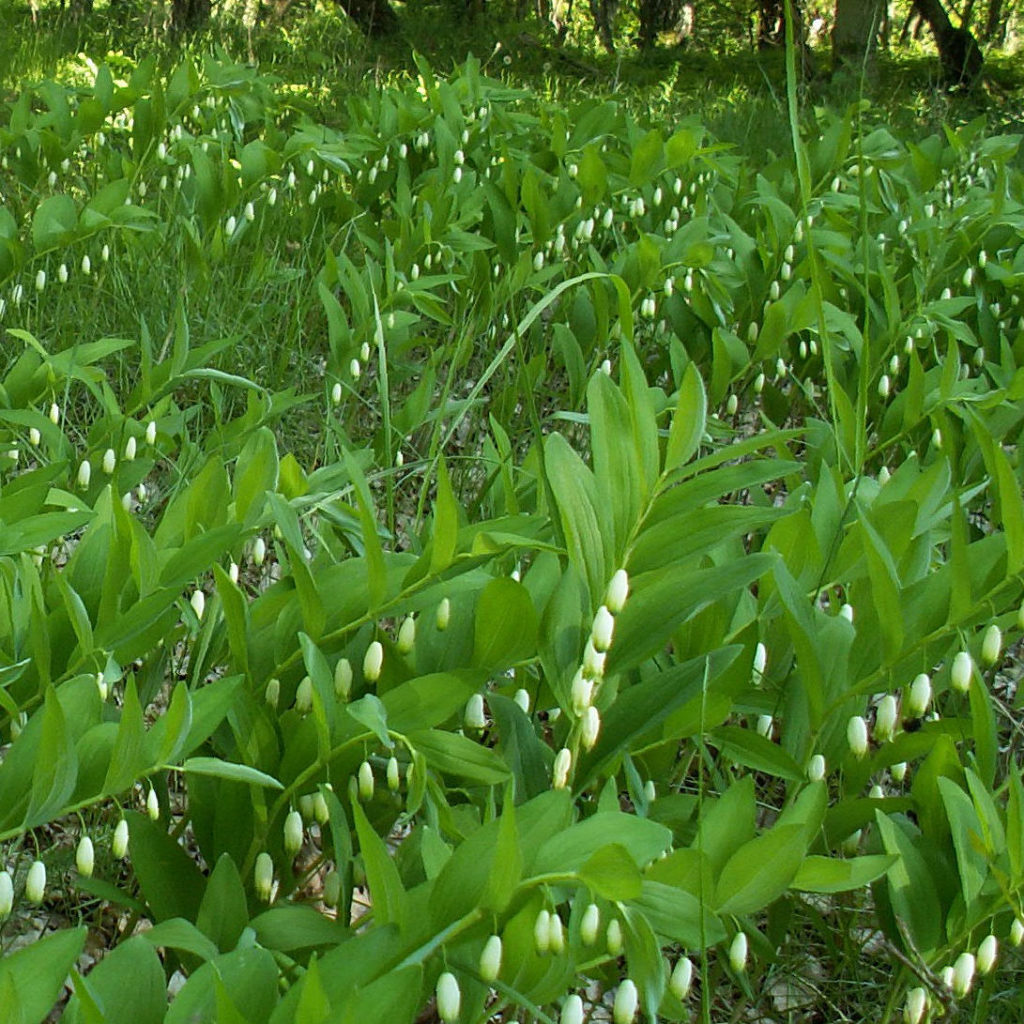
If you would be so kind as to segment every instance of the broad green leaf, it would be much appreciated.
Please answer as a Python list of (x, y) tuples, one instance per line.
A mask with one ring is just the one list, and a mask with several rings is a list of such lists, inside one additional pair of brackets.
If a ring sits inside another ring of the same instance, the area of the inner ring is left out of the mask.
[(382, 925), (394, 923), (402, 927), (406, 911), (407, 898), (396, 866), (385, 843), (372, 827), (362, 807), (357, 801), (351, 806), (373, 905), (375, 923)]
[(473, 665), (493, 673), (504, 669), (535, 654), (537, 637), (537, 616), (530, 594), (521, 583), (506, 577), (498, 577), (489, 582), (478, 598), (474, 627)]
[(34, 1024), (45, 1019), (62, 992), (65, 981), (82, 950), (87, 934), (85, 926), (58, 930), (0, 959), (0, 993), (14, 1000), (0, 1005), (0, 1013), (15, 1006), (20, 1010), (19, 1019), (26, 1024)]
[(509, 779), (510, 773), (508, 768), (496, 752), (461, 735), (432, 729), (413, 732), (408, 735), (409, 742), (426, 760), (428, 765), (436, 771), (482, 785), (503, 784)]
[(745, 844), (732, 855), (723, 868), (716, 885), (716, 908), (719, 913), (741, 915), (754, 913), (767, 907), (789, 887), (798, 869), (806, 849), (806, 838), (800, 825), (785, 825), (775, 827)]
[(802, 860), (790, 887), (801, 891), (821, 893), (838, 893), (862, 888), (882, 876), (895, 863), (896, 857), (885, 855), (872, 855), (844, 859), (814, 855), (809, 855)]
[(680, 385), (677, 405), (672, 418), (665, 456), (665, 472), (668, 473), (689, 461), (698, 449), (705, 432), (707, 400), (703, 382), (695, 364), (690, 361), (685, 370)]
[(283, 786), (278, 780), (268, 774), (248, 765), (224, 761), (216, 757), (199, 756), (185, 759), (180, 770), (188, 774), (209, 776), (281, 790)]
[(596, 894), (611, 901), (631, 900), (637, 898), (642, 890), (640, 870), (628, 851), (620, 843), (611, 843), (600, 848), (584, 863), (579, 872), (582, 881)]
[(219, 858), (215, 867), (208, 879), (196, 921), (197, 927), (214, 942), (223, 953), (233, 950), (249, 920), (245, 890), (234, 861), (226, 852)]

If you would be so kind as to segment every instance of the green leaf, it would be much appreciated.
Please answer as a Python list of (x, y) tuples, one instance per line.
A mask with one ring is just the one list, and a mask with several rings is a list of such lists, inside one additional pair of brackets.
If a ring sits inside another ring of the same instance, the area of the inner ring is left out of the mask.
[(189, 774), (209, 776), (283, 790), (283, 785), (277, 779), (249, 765), (227, 762), (215, 757), (201, 756), (186, 759), (179, 770)]
[(52, 687), (48, 687), (45, 695), (41, 731), (35, 757), (30, 798), (23, 826), (29, 829), (44, 822), (59, 812), (74, 791), (78, 772), (78, 761), (73, 738), (70, 734), (60, 702)]
[(799, 867), (806, 849), (806, 838), (801, 825), (785, 825), (776, 827), (740, 847), (724, 865), (716, 886), (716, 908), (720, 914), (744, 915), (754, 913), (770, 905), (789, 887)]
[(754, 731), (737, 726), (722, 726), (709, 733), (708, 742), (719, 749), (726, 758), (751, 769), (791, 781), (801, 781), (804, 777), (804, 771), (783, 748)]
[[(192, 1024), (197, 1021), (217, 1021), (227, 1023), (232, 1010), (235, 1014), (232, 1024), (240, 1019), (253, 1024), (265, 1024), (277, 1002), (279, 973), (273, 955), (266, 949), (254, 947), (241, 949), (222, 955), (200, 967), (188, 980), (175, 997), (165, 1018), (165, 1024)], [(218, 998), (219, 993), (231, 993), (231, 998), (225, 1002), (224, 997)]]
[(596, 894), (611, 901), (633, 900), (642, 894), (642, 882), (639, 868), (625, 847), (618, 843), (611, 843), (600, 848), (584, 863), (579, 872), (581, 880)]
[(219, 952), (217, 946), (191, 922), (181, 918), (172, 918), (159, 923), (141, 933), (141, 937), (152, 946), (156, 948), (170, 948), (195, 955), (204, 961), (215, 958)]
[(0, 1005), (0, 1013), (16, 1008), (21, 1011), (17, 1018), (26, 1024), (33, 1024), (46, 1018), (62, 991), (65, 981), (83, 948), (88, 930), (84, 927), (62, 929), (44, 937), (0, 959), (0, 995), (7, 996)]
[(508, 767), (496, 752), (473, 741), (462, 735), (431, 729), (409, 733), (408, 739), (412, 747), (425, 757), (428, 765), (437, 771), (478, 784), (487, 785), (502, 784), (509, 780), (510, 774)]
[(234, 474), (233, 489), (236, 520), (248, 527), (256, 522), (263, 509), (265, 493), (277, 487), (279, 461), (276, 440), (272, 431), (264, 425), (252, 434), (239, 455)]
[(197, 927), (214, 942), (223, 953), (234, 949), (249, 920), (245, 890), (235, 863), (228, 853), (223, 853), (208, 879), (196, 922)]
[(373, 906), (375, 923), (382, 925), (394, 923), (402, 927), (406, 908), (406, 895), (395, 863), (390, 856), (387, 846), (371, 825), (359, 802), (353, 802), (352, 810)]
[(694, 363), (690, 362), (686, 367), (680, 384), (677, 405), (673, 415), (665, 456), (665, 472), (668, 473), (689, 461), (698, 449), (706, 428), (707, 397), (702, 379)]
[(876, 810), (875, 819), (886, 852), (898, 858), (888, 870), (888, 892), (896, 917), (906, 927), (913, 945), (921, 955), (927, 955), (941, 943), (943, 914), (936, 886), (925, 860), (911, 836), (902, 824)]
[(809, 855), (802, 860), (790, 887), (800, 891), (823, 893), (834, 893), (850, 891), (862, 888), (879, 878), (895, 863), (896, 857), (888, 855), (873, 855), (844, 859), (814, 855)]
[(196, 918), (205, 888), (205, 879), (192, 859), (158, 824), (135, 812), (128, 812), (125, 816), (129, 823), (131, 859), (141, 891), (152, 912), (154, 920), (158, 922), (180, 917), (191, 920)]
[(530, 594), (521, 583), (506, 577), (499, 577), (490, 581), (481, 592), (477, 603), (474, 630), (473, 665), (492, 673), (499, 672), (516, 663), (532, 657), (536, 652), (538, 619)]
[[(101, 958), (85, 979), (89, 993), (102, 1012), (104, 1022), (129, 1021), (137, 1024), (161, 1024), (167, 1009), (166, 982), (162, 963), (148, 937), (134, 936), (125, 941)], [(85, 1019), (78, 997), (73, 997), (62, 1019), (70, 1024)]]
[(146, 736), (142, 709), (139, 701), (134, 677), (130, 675), (125, 686), (116, 740), (103, 787), (103, 792), (111, 794), (119, 793), (133, 784), (141, 773), (153, 766), (148, 763)]
[(965, 904), (969, 909), (981, 892), (989, 872), (987, 858), (977, 849), (982, 843), (982, 827), (971, 800), (961, 788), (949, 778), (939, 776), (937, 783), (949, 823), (951, 837), (956, 856), (960, 884)]
[(605, 537), (611, 540), (611, 527), (605, 527), (606, 515), (599, 503), (594, 476), (561, 435), (556, 433), (546, 439), (544, 448), (547, 473), (554, 494), (569, 561), (587, 582), (593, 607), (601, 602), (610, 574), (606, 572)]
[(672, 842), (671, 831), (657, 822), (621, 812), (601, 811), (550, 838), (539, 849), (531, 869), (536, 875), (555, 874), (580, 874), (592, 857), (607, 846), (611, 837), (635, 864), (647, 864), (669, 848)]
[(434, 506), (434, 517), (431, 544), (430, 574), (436, 575), (448, 567), (453, 560), (456, 552), (459, 523), (459, 507), (452, 488), (444, 458), (439, 458), (437, 466), (437, 490)]

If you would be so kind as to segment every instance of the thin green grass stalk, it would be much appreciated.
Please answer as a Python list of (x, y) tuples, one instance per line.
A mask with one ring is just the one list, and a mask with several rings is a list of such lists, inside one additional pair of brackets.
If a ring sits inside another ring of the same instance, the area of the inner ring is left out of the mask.
[(843, 448), (839, 426), (841, 421), (836, 398), (838, 385), (833, 364), (833, 355), (827, 326), (821, 282), (822, 272), (812, 241), (808, 213), (811, 197), (810, 169), (806, 149), (800, 134), (797, 85), (795, 24), (791, 0), (785, 0), (786, 78), (789, 123), (800, 194), (800, 208), (808, 251), (808, 257), (811, 273), (811, 288), (814, 298), (828, 391), (829, 406), (838, 459), (849, 456)]

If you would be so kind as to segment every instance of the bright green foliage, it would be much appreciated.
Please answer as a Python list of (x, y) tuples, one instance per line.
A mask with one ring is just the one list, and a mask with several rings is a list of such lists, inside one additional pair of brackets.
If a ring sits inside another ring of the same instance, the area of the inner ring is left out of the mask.
[[(1023, 909), (1024, 789), (1003, 744), (1003, 682), (981, 653), (987, 627), (1018, 640), (1024, 519), (1017, 451), (1022, 421), (1024, 226), (1016, 137), (985, 137), (977, 125), (907, 144), (850, 116), (823, 115), (805, 144), (811, 195), (801, 192), (792, 160), (749, 167), (689, 122), (666, 136), (607, 102), (553, 110), (483, 76), (474, 60), (453, 75), (353, 96), (340, 126), (313, 124), (251, 69), (209, 62), (201, 73), (187, 62), (165, 80), (146, 64), (121, 83), (103, 66), (90, 87), (27, 90), (4, 111), (0, 267), (6, 359), (0, 393), (0, 725), (0, 851), (15, 880), (15, 909), (2, 934), (17, 934), (25, 874), (37, 851), (52, 862), (48, 885), (73, 907), (89, 895), (152, 922), (83, 976), (72, 972), (86, 933), (69, 928), (0, 959), (0, 1003), (25, 1022), (45, 1015), (71, 973), (70, 1021), (414, 1021), (444, 978), (444, 1014), (479, 1022), (504, 1009), (547, 1022), (588, 978), (610, 992), (628, 976), (645, 1019), (686, 1020), (690, 1011), (668, 987), (665, 953), (698, 960), (701, 998), (726, 985), (752, 999), (759, 971), (806, 928), (828, 934), (846, 905), (830, 897), (870, 887), (877, 924), (901, 955), (891, 1003), (992, 932), (1003, 939)], [(928, 672), (937, 716), (889, 726), (856, 758), (846, 725)], [(310, 370), (246, 332), (246, 317), (286, 296), (294, 300)], [(123, 339), (56, 331), (62, 312), (108, 292), (124, 305)], [(77, 877), (41, 837), (43, 826), (95, 834), (94, 877)], [(128, 813), (130, 870), (113, 862), (107, 834), (152, 786), (150, 813)], [(212, 338), (198, 309), (238, 303), (233, 336)], [(565, 924), (563, 952), (537, 952), (539, 913)], [(963, 648), (981, 665), (962, 694), (949, 685), (953, 657)], [(628, 573), (626, 604), (601, 613), (611, 579)], [(484, 981), (479, 955), (500, 936), (500, 972)], [(625, 967), (595, 937), (594, 915), (624, 947)], [(482, 694), (487, 718), (463, 730), (466, 703)], [(187, 980), (167, 1009), (166, 978), (178, 969)], [(174, 266), (178, 279), (154, 281), (150, 266)], [(807, 778), (814, 755), (824, 757), (825, 778)]]

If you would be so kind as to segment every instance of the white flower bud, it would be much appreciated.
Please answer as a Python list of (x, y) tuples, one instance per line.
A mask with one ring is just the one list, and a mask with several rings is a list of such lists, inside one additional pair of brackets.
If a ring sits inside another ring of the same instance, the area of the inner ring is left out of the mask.
[(1011, 943), (1018, 948), (1024, 941), (1024, 921), (1016, 917), (1011, 925), (1010, 936)]
[(565, 949), (564, 927), (561, 919), (556, 910), (549, 915), (549, 949), (552, 954), (561, 955)]
[(470, 731), (478, 731), (486, 728), (486, 719), (483, 694), (475, 693), (467, 701), (464, 711), (464, 728)]
[(605, 599), (605, 606), (614, 615), (619, 613), (623, 609), (629, 593), (629, 578), (625, 569), (619, 569), (614, 574), (608, 586)]
[(350, 694), (353, 680), (353, 671), (349, 659), (342, 657), (335, 666), (334, 675), (334, 689), (336, 697), (340, 700), (347, 701)]
[(735, 393), (729, 395), (726, 405), (726, 412), (728, 416), (734, 416), (738, 409), (738, 397)]
[(591, 751), (596, 744), (600, 732), (601, 724), (600, 714), (597, 708), (592, 705), (585, 709), (582, 719), (580, 733), (582, 747), (587, 751)]
[(451, 607), (449, 598), (445, 597), (441, 601), (438, 606), (436, 614), (436, 628), (440, 631), (445, 631), (448, 627), (450, 620)]
[(148, 792), (146, 802), (146, 811), (149, 818), (153, 821), (158, 820), (160, 811), (159, 802), (155, 789), (151, 786)]
[(620, 984), (615, 994), (613, 1006), (613, 1024), (632, 1024), (638, 1008), (638, 993), (635, 983), (627, 977)]
[(692, 961), (686, 956), (681, 956), (672, 971), (668, 985), (671, 992), (681, 1001), (685, 1000), (691, 991), (694, 970)]
[(562, 748), (557, 752), (554, 762), (552, 776), (552, 785), (554, 789), (566, 788), (568, 777), (572, 762), (571, 753), (568, 748)]
[(927, 993), (923, 987), (917, 987), (908, 991), (905, 1002), (903, 1016), (905, 1024), (920, 1024), (924, 1019), (925, 1012), (927, 1008)]
[(992, 667), (999, 661), (1002, 650), (1002, 634), (1000, 628), (996, 623), (991, 623), (984, 634), (981, 652), (981, 661), (983, 666)]
[(416, 636), (416, 623), (415, 619), (412, 615), (408, 615), (404, 619), (400, 627), (396, 642), (396, 646), (399, 653), (404, 655), (409, 653), (414, 649)]
[(967, 952), (962, 952), (954, 963), (952, 988), (954, 995), (958, 998), (963, 998), (970, 992), (973, 982), (976, 969), (976, 962), (974, 954)]
[(190, 599), (190, 604), (197, 618), (201, 620), (203, 616), (205, 608), (205, 595), (203, 591), (198, 589), (192, 592)]
[(41, 292), (45, 289), (46, 281), (46, 275), (45, 270), (41, 269), (37, 271), (35, 279), (35, 288), (37, 292)]
[(596, 650), (592, 638), (588, 638), (585, 648), (582, 669), (584, 677), (594, 680), (603, 678), (606, 655)]
[(591, 635), (594, 648), (599, 652), (606, 652), (611, 645), (614, 631), (614, 619), (607, 606), (601, 605), (595, 615), (592, 626)]
[(909, 718), (916, 719), (923, 717), (931, 701), (932, 695), (932, 688), (929, 676), (925, 673), (919, 673), (911, 684), (906, 702), (906, 712)]
[(382, 644), (375, 640), (368, 647), (364, 657), (363, 666), (363, 674), (366, 679), (371, 682), (377, 681), (381, 674), (384, 654)]
[(318, 791), (313, 796), (312, 801), (313, 805), (312, 812), (313, 819), (321, 826), (327, 824), (330, 818), (330, 812), (325, 798), (322, 792)]
[(113, 449), (108, 448), (104, 454), (102, 462), (102, 470), (107, 475), (112, 475), (116, 466), (116, 454)]
[(332, 909), (337, 907), (341, 897), (342, 880), (340, 875), (336, 870), (331, 870), (325, 878), (323, 886), (322, 897), (325, 906)]
[(766, 380), (764, 372), (760, 372), (755, 379), (753, 386), (755, 393), (759, 395), (762, 393)]
[(497, 979), (500, 973), (503, 949), (501, 936), (491, 935), (485, 944), (480, 956), (478, 969), (481, 977), (485, 982), (489, 983)]
[(368, 761), (364, 760), (361, 764), (358, 771), (358, 791), (359, 797), (362, 802), (368, 802), (373, 798), (374, 792), (374, 777), (372, 768)]
[(977, 952), (976, 961), (977, 973), (984, 976), (990, 973), (996, 964), (998, 953), (998, 942), (994, 934), (990, 934), (982, 940)]
[(267, 703), (271, 708), (276, 710), (278, 706), (280, 695), (280, 681), (276, 678), (271, 678), (268, 682), (265, 689), (264, 697)]
[(55, 425), (59, 424), (61, 414), (59, 406), (55, 403), (51, 403), (48, 415), (50, 422)]
[(513, 698), (514, 702), (518, 705), (525, 714), (530, 714), (530, 696), (527, 690), (521, 688), (516, 690)]
[(580, 929), (581, 941), (588, 946), (592, 946), (597, 942), (600, 925), (600, 910), (596, 904), (590, 903), (585, 909), (581, 918)]
[(865, 720), (862, 716), (852, 716), (848, 722), (847, 733), (848, 744), (852, 753), (858, 758), (864, 757), (868, 750), (868, 732)]
[(952, 991), (954, 980), (954, 969), (952, 965), (948, 965), (943, 968), (939, 975), (941, 984), (948, 990)]
[(228, 576), (231, 582), (237, 585), (239, 578), (239, 566), (233, 561), (229, 563), (228, 572)]
[(297, 855), (303, 844), (303, 822), (301, 813), (297, 810), (292, 810), (287, 815), (284, 824), (284, 838), (283, 847), (285, 852), (289, 857), (293, 858)]
[(91, 261), (89, 256), (86, 254), (82, 256), (81, 269), (84, 275), (88, 276), (91, 271)]
[(550, 912), (546, 909), (541, 909), (538, 913), (534, 926), (534, 948), (538, 955), (544, 955), (549, 951), (551, 934), (550, 925)]
[(262, 565), (266, 556), (266, 543), (262, 536), (258, 536), (253, 540), (252, 551), (252, 561), (254, 566), (258, 567)]
[(439, 976), (436, 987), (436, 1001), (438, 1017), (443, 1024), (455, 1024), (459, 1017), (461, 1006), (461, 994), (458, 982), (452, 973), (446, 971)]
[(966, 693), (969, 689), (973, 672), (973, 664), (970, 654), (964, 650), (955, 655), (951, 668), (951, 684), (956, 691)]
[(76, 867), (80, 875), (84, 877), (92, 877), (94, 866), (94, 847), (91, 838), (83, 835), (78, 844), (76, 851)]
[(772, 715), (759, 715), (756, 725), (756, 731), (761, 736), (770, 739), (774, 722)]
[(608, 951), (611, 956), (616, 957), (620, 955), (622, 951), (624, 943), (620, 921), (614, 917), (609, 923), (606, 930), (606, 943)]
[(386, 768), (386, 782), (389, 790), (396, 793), (400, 787), (400, 774), (399, 763), (396, 757), (392, 756), (388, 760)]
[(313, 688), (313, 684), (310, 676), (305, 675), (297, 686), (294, 705), (296, 712), (302, 715), (308, 714), (312, 707)]
[(891, 382), (889, 377), (887, 374), (883, 374), (880, 378), (877, 386), (878, 396), (884, 400), (889, 397), (891, 386)]
[(129, 436), (126, 442), (124, 455), (125, 461), (131, 461), (135, 459), (137, 450), (137, 442), (135, 436)]
[(897, 762), (890, 766), (890, 775), (895, 782), (901, 783), (905, 780), (907, 771), (907, 763), (905, 762)]
[(83, 490), (88, 488), (91, 478), (91, 465), (88, 459), (84, 459), (80, 465), (77, 476), (77, 483), (79, 488)]
[(61, 284), (67, 283), (68, 278), (68, 269), (66, 263), (61, 263), (58, 268), (58, 279)]
[(129, 828), (127, 820), (122, 818), (118, 823), (114, 831), (112, 840), (111, 849), (113, 856), (118, 859), (124, 859), (127, 853), (129, 838)]
[(257, 856), (254, 870), (255, 894), (261, 902), (270, 902), (273, 890), (274, 870), (273, 861), (269, 853), (263, 851)]
[(563, 1005), (559, 1019), (559, 1024), (583, 1024), (584, 1020), (584, 1005), (581, 997), (574, 993), (569, 995)]
[(27, 876), (25, 886), (25, 895), (29, 902), (38, 905), (42, 903), (45, 894), (46, 876), (46, 868), (42, 861), (36, 859), (30, 867)]
[(826, 761), (823, 755), (819, 754), (814, 754), (808, 763), (807, 774), (809, 781), (814, 782), (820, 781), (825, 777), (826, 771)]
[(746, 967), (748, 952), (748, 940), (746, 934), (740, 930), (735, 936), (730, 946), (728, 956), (729, 962), (734, 972), (741, 973), (745, 971)]
[(579, 668), (573, 678), (571, 688), (571, 701), (574, 713), (581, 717), (592, 702), (593, 690), (593, 681), (584, 676), (582, 668)]
[(898, 705), (895, 697), (887, 693), (877, 705), (874, 726), (874, 739), (879, 743), (883, 743), (892, 739), (898, 719)]
[(9, 916), (13, 907), (14, 897), (13, 880), (8, 871), (4, 870), (0, 872), (0, 920)]
[(155, 444), (157, 433), (157, 427), (155, 421), (150, 420), (147, 424), (145, 432), (145, 440), (147, 444), (151, 446)]

